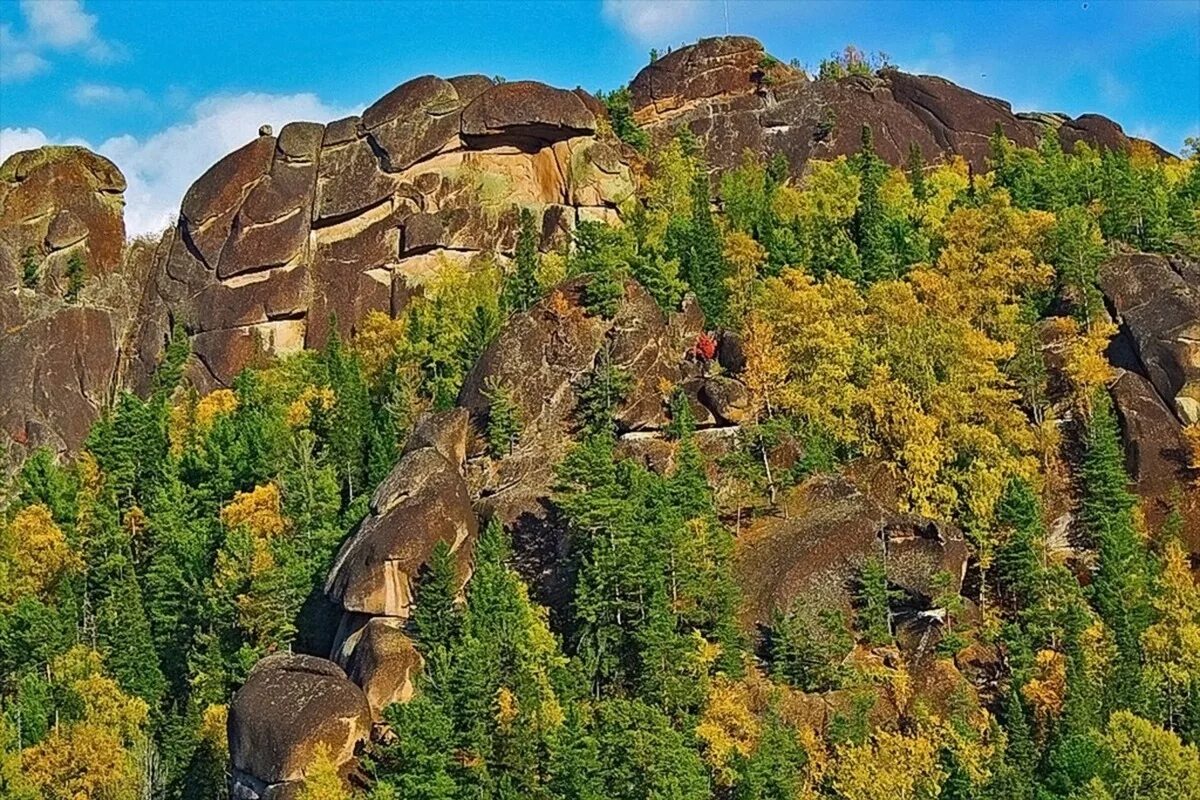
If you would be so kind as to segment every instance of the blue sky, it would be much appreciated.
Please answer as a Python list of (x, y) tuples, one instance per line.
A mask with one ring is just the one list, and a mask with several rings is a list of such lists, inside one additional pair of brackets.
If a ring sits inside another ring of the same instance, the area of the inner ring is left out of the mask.
[(440, 3), (285, 0), (0, 0), (0, 155), (48, 142), (83, 142), (114, 159), (128, 177), (127, 218), (132, 233), (154, 230), (168, 222), (188, 185), (213, 161), (255, 135), (259, 124), (304, 119), (323, 121), (356, 112), (395, 85), (416, 74), (478, 72), (593, 89), (621, 86), (647, 61), (647, 52), (727, 31), (761, 38), (773, 55), (813, 65), (846, 43), (887, 52), (900, 68), (943, 75), (972, 89), (1010, 100), (1018, 110), (1104, 113), (1129, 130), (1178, 151), (1185, 136), (1200, 136), (1200, 0), (1087, 0), (982, 2), (815, 0), (629, 0)]

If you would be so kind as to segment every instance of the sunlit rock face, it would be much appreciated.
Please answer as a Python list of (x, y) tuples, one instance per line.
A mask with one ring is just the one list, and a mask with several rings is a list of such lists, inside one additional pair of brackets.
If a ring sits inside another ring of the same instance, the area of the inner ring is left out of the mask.
[(334, 319), (342, 334), (350, 334), (371, 310), (399, 315), (412, 291), (433, 278), (447, 260), (469, 265), (479, 253), (510, 255), (515, 246), (521, 207), (533, 210), (544, 233), (543, 248), (564, 244), (579, 219), (608, 218), (634, 192), (631, 172), (614, 143), (597, 136), (599, 104), (587, 95), (527, 81), (497, 84), (478, 74), (445, 79), (429, 75), (403, 83), (356, 116), (323, 125), (304, 122), (286, 124), (275, 137), (268, 131), (222, 159), (197, 180), (184, 198), (172, 248), (146, 295), (135, 345), (135, 383), (145, 384), (174, 322), (182, 322), (191, 336), (195, 357), (191, 377), (203, 386), (225, 385), (259, 353), (284, 354), (324, 344)]

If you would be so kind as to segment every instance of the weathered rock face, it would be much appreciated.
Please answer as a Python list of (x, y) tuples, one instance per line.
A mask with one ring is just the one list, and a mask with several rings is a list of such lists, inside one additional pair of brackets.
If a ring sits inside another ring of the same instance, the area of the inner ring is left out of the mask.
[(304, 655), (278, 654), (265, 658), (256, 665), (230, 705), (228, 727), (233, 797), (260, 797), (269, 799), (287, 796), (302, 781), (318, 747), (326, 746), (336, 765), (347, 764), (370, 733), (371, 713), (362, 690), (348, 679), (340, 667), (324, 659)]
[(438, 542), (445, 542), (459, 558), (463, 582), (469, 574), (469, 561), (477, 526), (466, 484), (458, 468), (432, 447), (422, 447), (403, 456), (377, 490), (370, 503), (370, 513), (337, 554), (326, 584), (326, 594), (348, 612), (408, 618), (414, 597), (414, 582)]
[(390, 704), (408, 702), (414, 694), (416, 679), (422, 667), (422, 659), (411, 640), (404, 634), (399, 620), (383, 617), (378, 617), (369, 621), (360, 633), (347, 665), (348, 678), (363, 688), (375, 722), (382, 720), (382, 711)]
[(769, 623), (775, 609), (788, 610), (797, 599), (814, 608), (847, 606), (860, 567), (871, 557), (884, 558), (890, 583), (912, 596), (928, 601), (932, 594), (931, 579), (936, 572), (946, 570), (959, 586), (966, 570), (967, 548), (960, 531), (924, 518), (892, 512), (840, 477), (813, 477), (793, 491), (783, 502), (790, 512), (785, 516), (760, 518), (740, 534), (735, 543), (734, 569), (744, 597), (740, 620), (748, 631)]
[[(82, 147), (45, 147), (14, 154), (0, 166), (0, 246), (16, 259), (12, 263), (16, 265), (30, 251), (41, 272), (38, 291), (46, 294), (59, 293), (66, 288), (62, 271), (69, 256), (75, 252), (82, 257), (89, 275), (103, 275), (113, 272), (121, 265), (125, 244), (123, 209), (124, 177), (112, 162)], [(20, 282), (20, 274), (0, 273), (4, 288), (15, 288)]]
[[(81, 147), (46, 147), (14, 154), (0, 166), (0, 340), (0, 436), (20, 447), (47, 445), (60, 450), (76, 450), (118, 382), (119, 348), (131, 299), (137, 296), (137, 285), (121, 274), (125, 250), (123, 212), (124, 177), (111, 162)], [(68, 262), (77, 258), (84, 266), (82, 300), (66, 301)]]
[(902, 163), (914, 141), (930, 161), (939, 156), (961, 155), (977, 169), (985, 168), (989, 138), (998, 124), (1008, 137), (1022, 145), (1031, 146), (1047, 125), (1058, 129), (1065, 147), (1080, 141), (1111, 149), (1128, 147), (1131, 141), (1115, 123), (1094, 114), (1072, 120), (1058, 115), (1015, 115), (1007, 102), (983, 96), (940, 78), (884, 70), (877, 76), (814, 81), (767, 55), (759, 42), (746, 36), (710, 38), (668, 54), (641, 70), (630, 85), (635, 119), (661, 141), (683, 126), (689, 127), (703, 145), (709, 164), (720, 169), (735, 166), (747, 149), (768, 157), (783, 152), (796, 172), (807, 159), (851, 154), (859, 149), (862, 125), (872, 125), (878, 154), (893, 165)]
[(1100, 268), (1100, 286), (1111, 309), (1122, 326), (1128, 332), (1144, 372), (1166, 404), (1184, 424), (1200, 422), (1200, 286), (1191, 278), (1193, 265), (1152, 254), (1129, 254), (1113, 257)]
[(520, 207), (532, 208), (540, 219), (546, 248), (563, 244), (580, 216), (610, 213), (634, 191), (630, 172), (615, 148), (596, 138), (596, 114), (579, 94), (527, 81), (494, 85), (489, 79), (476, 75), (445, 79), (426, 75), (401, 84), (357, 116), (327, 124), (291, 123), (273, 137), (269, 131), (221, 160), (195, 182), (183, 200), (176, 241), (146, 300), (136, 344), (137, 378), (145, 383), (174, 321), (185, 323), (196, 357), (192, 374), (203, 387), (225, 384), (260, 351), (281, 354), (324, 344), (332, 317), (346, 335), (371, 311), (401, 313), (409, 290), (431, 279), (445, 257), (465, 264), (477, 253), (510, 253), (515, 246)]
[[(554, 610), (562, 608), (565, 574), (565, 544), (550, 502), (556, 466), (577, 438), (579, 391), (603, 359), (631, 375), (632, 385), (614, 414), (622, 452), (658, 466), (671, 463), (675, 444), (665, 441), (662, 428), (668, 423), (667, 400), (674, 387), (704, 386), (703, 365), (689, 354), (705, 323), (694, 297), (685, 298), (681, 309), (665, 314), (641, 285), (629, 282), (614, 317), (609, 321), (588, 313), (582, 302), (583, 278), (562, 283), (527, 311), (512, 316), (466, 378), (458, 399), (459, 406), (469, 411), (475, 435), (468, 453), (481, 455), (490, 404), (488, 386), (507, 387), (517, 404), (522, 425), (514, 450), (499, 459), (469, 459), (467, 479), (483, 515), (494, 515), (511, 531), (518, 568), (537, 594), (536, 600)], [(728, 445), (735, 425), (717, 421), (712, 411), (702, 406), (696, 414), (702, 446), (715, 452)]]

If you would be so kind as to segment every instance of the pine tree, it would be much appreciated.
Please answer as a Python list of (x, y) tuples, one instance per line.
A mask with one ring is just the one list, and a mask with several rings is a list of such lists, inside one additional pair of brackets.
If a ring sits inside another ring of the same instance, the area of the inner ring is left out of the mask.
[(68, 259), (65, 273), (67, 280), (67, 287), (64, 294), (64, 299), (69, 303), (76, 301), (83, 287), (86, 275), (86, 267), (82, 257), (75, 251)]
[(780, 718), (776, 711), (770, 710), (767, 716), (757, 746), (743, 768), (733, 791), (733, 800), (793, 800), (802, 796), (802, 770), (808, 759), (794, 732)]
[(486, 435), (488, 454), (494, 458), (500, 458), (511, 453), (520, 436), (522, 425), (520, 411), (511, 390), (492, 381), (485, 388), (485, 395), (489, 401)]
[(36, 289), (39, 282), (41, 272), (38, 260), (37, 251), (33, 246), (29, 246), (22, 253), (21, 259), (22, 273), (22, 285), (29, 289)]
[(369, 433), (373, 428), (369, 394), (357, 356), (344, 348), (335, 321), (331, 321), (329, 338), (322, 356), (329, 376), (329, 384), (335, 398), (330, 420), (329, 432), (332, 461), (339, 474), (345, 504), (349, 505), (357, 497), (369, 492), (368, 480)]
[(612, 363), (610, 343), (606, 341), (597, 354), (596, 364), (577, 391), (578, 403), (576, 413), (586, 435), (604, 434), (609, 435), (615, 433), (615, 416), (616, 410), (632, 386), (633, 380), (628, 371)]
[(1085, 324), (1090, 324), (1103, 310), (1103, 299), (1097, 285), (1100, 264), (1107, 255), (1099, 229), (1091, 215), (1081, 207), (1073, 206), (1059, 211), (1048, 235), (1048, 256), (1056, 271), (1064, 298), (1069, 301), (1078, 319)]
[(500, 328), (500, 321), (499, 316), (493, 308), (486, 304), (478, 304), (475, 309), (464, 335), (459, 359), (464, 373), (469, 372), (483, 352), (495, 337)]
[(1080, 519), (1097, 552), (1097, 567), (1091, 590), (1098, 613), (1113, 632), (1118, 652), (1114, 678), (1110, 686), (1109, 701), (1111, 708), (1139, 708), (1141, 700), (1141, 654), (1140, 637), (1150, 622), (1148, 557), (1138, 536), (1133, 515), (1135, 500), (1129, 489), (1115, 412), (1106, 391), (1100, 390), (1092, 404), (1092, 416), (1088, 425), (1081, 473), (1083, 489)]
[(925, 174), (925, 164), (922, 151), (918, 142), (914, 141), (910, 143), (907, 166), (908, 179), (914, 197), (919, 204), (927, 202), (929, 195), (929, 190)]
[(461, 611), (457, 602), (459, 584), (454, 556), (446, 542), (440, 540), (432, 551), (426, 569), (419, 582), (411, 618), (411, 622), (416, 643), (426, 661), (425, 675), (435, 691), (447, 691), (450, 672), (450, 657), (461, 630)]
[(885, 564), (882, 558), (874, 556), (867, 559), (859, 569), (859, 586), (855, 593), (856, 603), (856, 627), (865, 640), (873, 646), (891, 644), (893, 637), (891, 603), (894, 592), (889, 587)]
[(520, 222), (516, 246), (514, 271), (506, 277), (502, 292), (502, 306), (506, 314), (510, 314), (526, 310), (535, 303), (540, 295), (540, 286), (538, 280), (539, 257), (538, 250), (539, 235), (533, 214), (527, 207), (520, 210)]
[(681, 273), (691, 289), (695, 294), (709, 326), (719, 326), (724, 323), (727, 303), (726, 279), (729, 271), (723, 255), (721, 235), (711, 211), (708, 176), (704, 170), (697, 170), (691, 185), (692, 213), (680, 259)]
[(854, 237), (862, 267), (863, 281), (869, 284), (895, 275), (895, 263), (887, 245), (886, 220), (880, 193), (887, 174), (887, 167), (875, 153), (871, 126), (864, 125), (862, 129), (862, 147), (855, 160), (855, 167), (860, 180), (859, 200), (853, 223)]
[(843, 662), (853, 648), (854, 642), (842, 613), (831, 609), (815, 611), (799, 603), (788, 613), (777, 612), (770, 631), (770, 656), (771, 671), (805, 692), (821, 692), (840, 688), (845, 672)]

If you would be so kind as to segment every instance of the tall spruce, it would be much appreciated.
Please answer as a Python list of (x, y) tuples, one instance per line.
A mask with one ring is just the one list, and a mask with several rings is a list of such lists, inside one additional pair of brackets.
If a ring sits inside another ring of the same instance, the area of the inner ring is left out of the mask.
[(1091, 589), (1097, 611), (1113, 634), (1118, 653), (1113, 679), (1107, 687), (1109, 707), (1139, 710), (1141, 701), (1141, 636), (1151, 620), (1149, 556), (1138, 535), (1134, 515), (1135, 499), (1130, 490), (1117, 421), (1111, 400), (1105, 390), (1099, 390), (1093, 400), (1091, 417), (1088, 423), (1081, 474), (1083, 494), (1079, 518), (1097, 553), (1097, 563)]
[(896, 267), (888, 246), (887, 223), (880, 191), (887, 176), (887, 165), (875, 154), (872, 128), (865, 124), (862, 129), (862, 146), (855, 158), (855, 168), (860, 181), (859, 199), (853, 222), (853, 230), (862, 270), (862, 280), (869, 284), (896, 275)]
[(502, 306), (507, 314), (525, 311), (536, 302), (541, 293), (538, 279), (539, 259), (538, 248), (539, 234), (532, 211), (524, 207), (520, 212), (518, 233), (513, 270), (505, 279), (502, 291)]

